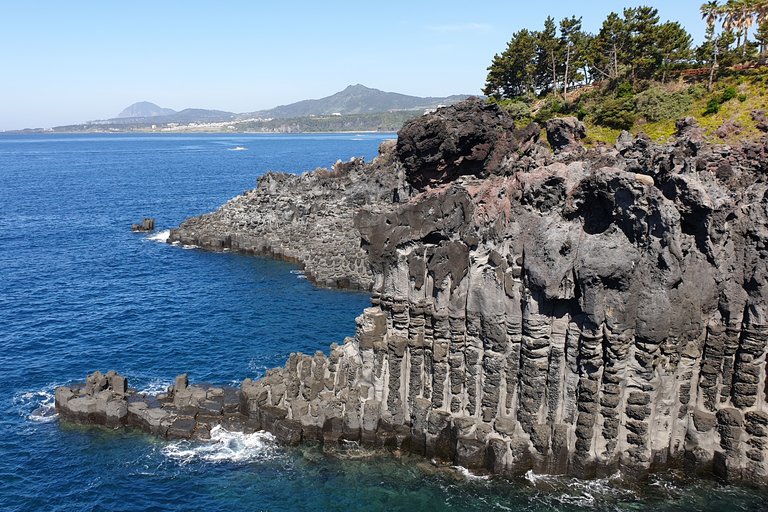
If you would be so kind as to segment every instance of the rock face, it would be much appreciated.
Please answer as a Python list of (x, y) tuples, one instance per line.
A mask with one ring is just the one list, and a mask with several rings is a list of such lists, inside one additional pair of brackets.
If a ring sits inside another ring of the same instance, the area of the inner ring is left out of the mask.
[(372, 283), (372, 276), (364, 251), (360, 246), (360, 237), (352, 222), (354, 212), (359, 208), (373, 203), (398, 201), (399, 196), (397, 186), (397, 169), (392, 165), (394, 145), (394, 141), (383, 143), (380, 148), (380, 155), (366, 166), (362, 159), (353, 159), (348, 163), (337, 162), (331, 171), (321, 169), (298, 176), (289, 174), (270, 172), (258, 178), (258, 187), (231, 200), (215, 212), (186, 220), (179, 228), (171, 230), (168, 242), (212, 249), (231, 249), (253, 254), (270, 256), (301, 264), (309, 279), (323, 286), (370, 290)]
[(553, 152), (558, 153), (572, 149), (578, 145), (580, 139), (584, 138), (587, 133), (585, 125), (580, 121), (573, 117), (566, 117), (564, 118), (555, 118), (551, 119), (546, 122), (547, 139)]
[[(356, 336), (331, 347), (330, 354), (292, 355), (285, 367), (270, 371), (264, 379), (242, 383), (240, 413), (289, 442), (309, 439), (333, 442), (341, 438), (406, 449), (466, 466), (504, 474), (539, 472), (591, 477), (621, 471), (640, 477), (653, 469), (675, 466), (768, 485), (768, 422), (766, 350), (768, 346), (768, 139), (735, 147), (707, 145), (692, 118), (679, 121), (677, 142), (659, 147), (643, 136), (621, 135), (615, 148), (587, 149), (575, 143), (581, 130), (573, 119), (551, 124), (562, 144), (554, 155), (534, 136), (515, 135), (503, 113), (493, 109), (493, 137), (489, 132), (489, 108), (477, 101), (469, 101), (411, 122), (388, 159), (354, 169), (359, 189), (370, 190), (378, 180), (385, 183), (352, 213), (357, 244), (347, 240), (340, 275), (349, 274), (350, 261), (365, 257), (357, 282), (372, 290), (372, 305), (358, 318)], [(187, 220), (184, 233), (200, 226), (195, 240), (228, 241), (280, 239), (267, 245), (278, 255), (298, 255), (318, 239), (289, 238), (268, 229), (265, 219), (274, 219), (284, 204), (292, 213), (310, 192), (300, 184), (314, 179), (314, 190), (345, 179), (345, 190), (312, 197), (314, 212), (349, 203), (352, 178), (339, 178), (330, 176), (266, 177), (257, 189), (227, 204), (214, 215), (213, 229)], [(290, 221), (274, 221), (278, 231), (309, 225), (306, 212)], [(455, 140), (467, 151), (466, 158), (457, 157)], [(495, 151), (501, 147), (514, 149), (502, 157)]]

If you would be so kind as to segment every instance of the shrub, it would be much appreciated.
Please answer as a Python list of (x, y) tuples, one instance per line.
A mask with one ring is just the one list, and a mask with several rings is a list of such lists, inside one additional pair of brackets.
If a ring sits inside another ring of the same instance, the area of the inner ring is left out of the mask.
[(692, 97), (697, 100), (701, 98), (706, 90), (703, 84), (695, 84), (690, 86), (688, 90), (688, 94)]
[(673, 93), (667, 93), (658, 87), (651, 87), (645, 91), (636, 95), (635, 97), (637, 113), (651, 122), (655, 122), (665, 119), (676, 119), (683, 116), (689, 109), (692, 103), (690, 95), (684, 91)]
[(545, 121), (554, 117), (553, 113), (549, 108), (543, 107), (538, 111), (534, 117), (534, 121), (540, 124), (544, 123)]
[(599, 124), (619, 129), (630, 129), (634, 124), (636, 117), (634, 110), (634, 99), (630, 96), (628, 97), (620, 97), (605, 101), (596, 113), (596, 117)]
[(615, 94), (616, 99), (632, 97), (633, 95), (633, 86), (629, 83), (621, 83), (617, 88)]
[(506, 100), (501, 103), (501, 105), (513, 119), (518, 120), (530, 117), (531, 112), (529, 106), (525, 103), (521, 101), (513, 100)]
[(732, 86), (727, 86), (729, 87), (726, 87), (720, 99), (720, 103), (724, 103), (736, 97), (737, 93), (736, 88)]
[(720, 109), (720, 100), (716, 97), (712, 97), (707, 103), (706, 108), (703, 115), (717, 114)]
[(746, 101), (747, 97), (747, 95), (745, 94), (741, 94), (739, 95), (738, 96), (738, 100), (743, 103), (744, 102)]

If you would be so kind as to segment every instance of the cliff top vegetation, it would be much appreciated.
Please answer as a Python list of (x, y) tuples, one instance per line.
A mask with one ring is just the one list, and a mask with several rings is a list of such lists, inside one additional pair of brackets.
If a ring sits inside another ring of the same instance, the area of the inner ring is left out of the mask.
[(613, 142), (621, 131), (644, 132), (656, 141), (663, 141), (674, 133), (675, 119), (690, 115), (697, 118), (708, 134), (726, 142), (733, 137), (747, 138), (760, 135), (766, 128), (762, 115), (751, 113), (765, 107), (768, 90), (768, 0), (729, 0), (723, 5), (714, 0), (700, 6), (702, 22), (707, 24), (706, 39), (697, 47), (680, 22), (668, 21), (661, 23), (656, 8), (642, 6), (608, 14), (597, 34), (583, 32), (581, 17), (572, 16), (556, 22), (552, 17), (547, 17), (541, 30), (522, 29), (514, 34), (503, 52), (495, 55), (489, 67), (484, 92), (491, 101), (499, 102), (522, 126), (531, 121), (541, 122), (553, 117), (573, 115), (585, 122), (591, 135), (587, 143)]

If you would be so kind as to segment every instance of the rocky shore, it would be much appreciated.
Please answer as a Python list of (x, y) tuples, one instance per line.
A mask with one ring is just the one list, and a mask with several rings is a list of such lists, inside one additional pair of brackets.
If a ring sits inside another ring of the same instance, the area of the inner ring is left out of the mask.
[(145, 398), (129, 392), (118, 374), (89, 376), (89, 384), (56, 389), (56, 407), (63, 419), (112, 425), (136, 425), (164, 436), (203, 437), (216, 421), (239, 429), (269, 429), (283, 442), (356, 440), (368, 445), (396, 447), (468, 467), (509, 475), (529, 471), (591, 477), (621, 472), (640, 478), (652, 470), (674, 466), (762, 485), (768, 484), (768, 420), (766, 351), (768, 347), (768, 139), (731, 146), (709, 144), (692, 118), (678, 120), (676, 141), (661, 145), (623, 132), (613, 147), (583, 148), (584, 126), (574, 117), (547, 121), (545, 142), (537, 125), (521, 129), (497, 106), (469, 100), (405, 124), (396, 143), (385, 143), (373, 163), (354, 161), (299, 176), (269, 174), (259, 179), (258, 187), (230, 201), (216, 212), (187, 221), (171, 233), (172, 242), (276, 256), (298, 262), (318, 285), (370, 289), (372, 305), (358, 318), (356, 336), (313, 356), (297, 354), (256, 382), (246, 378), (239, 390), (187, 385), (183, 376), (166, 395)]
[(390, 172), (395, 141), (382, 143), (377, 159), (366, 165), (362, 158), (334, 164), (332, 170), (320, 169), (300, 175), (270, 172), (257, 179), (257, 187), (231, 200), (213, 213), (187, 219), (179, 228), (171, 230), (168, 242), (217, 250), (230, 249), (252, 254), (274, 257), (301, 264), (308, 279), (322, 286), (367, 290), (371, 290), (373, 278), (365, 250), (361, 246), (359, 233), (353, 226), (353, 215), (359, 208), (381, 203), (391, 204), (398, 201), (397, 176)]

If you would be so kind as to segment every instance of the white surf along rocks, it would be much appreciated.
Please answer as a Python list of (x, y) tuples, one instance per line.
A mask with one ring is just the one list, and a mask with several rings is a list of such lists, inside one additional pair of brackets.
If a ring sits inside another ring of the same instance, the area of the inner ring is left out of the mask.
[(539, 127), (518, 130), (499, 107), (469, 100), (405, 124), (395, 143), (383, 144), (380, 156), (370, 164), (354, 161), (300, 176), (268, 175), (260, 179), (258, 188), (230, 201), (215, 213), (189, 220), (171, 233), (171, 240), (214, 248), (225, 247), (297, 260), (318, 285), (362, 288), (372, 291), (372, 305), (358, 318), (356, 335), (332, 346), (328, 356), (293, 354), (284, 368), (272, 369), (263, 380), (242, 382), (238, 414), (274, 434), (280, 442), (357, 440), (370, 445), (404, 449), (468, 467), (504, 474), (549, 473), (589, 477), (613, 474), (617, 470), (640, 477), (655, 469), (676, 466), (762, 484), (768, 483), (768, 409), (766, 402), (768, 215), (768, 141), (746, 142), (737, 147), (708, 146), (692, 118), (679, 121), (677, 142), (661, 145), (624, 133), (613, 147), (583, 148), (583, 125), (574, 119), (547, 123), (548, 144), (539, 140)]

